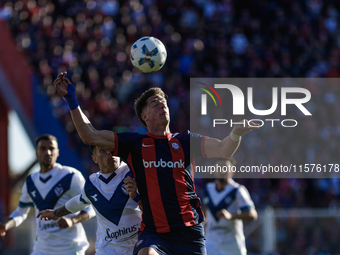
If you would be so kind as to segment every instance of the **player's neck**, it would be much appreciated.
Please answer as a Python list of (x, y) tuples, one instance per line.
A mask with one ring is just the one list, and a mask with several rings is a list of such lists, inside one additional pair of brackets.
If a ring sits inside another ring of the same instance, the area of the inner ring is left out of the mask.
[(103, 174), (107, 174), (115, 172), (116, 169), (111, 169), (113, 168), (109, 169), (100, 169), (101, 173)]
[(54, 168), (54, 165), (52, 166), (45, 167), (47, 166), (40, 165), (40, 173), (44, 174), (45, 173), (49, 172), (50, 171)]
[(229, 184), (231, 179), (227, 179), (223, 182), (217, 181), (216, 183), (216, 187), (217, 191), (221, 191)]
[(154, 135), (159, 136), (165, 136), (169, 133), (170, 133), (169, 125), (164, 126), (152, 127), (153, 126), (148, 127), (148, 132)]

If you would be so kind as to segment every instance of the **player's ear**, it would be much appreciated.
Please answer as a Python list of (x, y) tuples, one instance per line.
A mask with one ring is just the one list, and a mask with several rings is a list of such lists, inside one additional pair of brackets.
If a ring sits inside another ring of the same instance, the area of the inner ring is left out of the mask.
[(142, 113), (141, 112), (141, 117), (143, 121), (149, 120), (148, 119), (148, 118), (146, 114)]
[(96, 157), (97, 156), (92, 155), (92, 159), (97, 165), (98, 163)]

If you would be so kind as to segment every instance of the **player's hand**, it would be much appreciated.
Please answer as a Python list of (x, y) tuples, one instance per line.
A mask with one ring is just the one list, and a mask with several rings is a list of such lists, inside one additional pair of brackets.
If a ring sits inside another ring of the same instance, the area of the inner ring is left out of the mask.
[(45, 210), (43, 210), (38, 213), (37, 218), (40, 218), (42, 220), (57, 220), (60, 218), (54, 215), (54, 210), (48, 209)]
[(225, 218), (227, 220), (231, 220), (232, 218), (232, 214), (225, 209), (222, 209), (216, 213), (216, 217), (219, 219)]
[(55, 87), (59, 94), (63, 96), (67, 95), (68, 92), (67, 89), (68, 84), (72, 84), (71, 83), (65, 76), (67, 73), (68, 72), (63, 72), (59, 74), (53, 84), (54, 84)]
[(236, 135), (241, 136), (242, 136), (248, 133), (252, 130), (255, 129), (259, 129), (259, 124), (255, 123), (251, 121), (247, 122), (249, 121), (245, 119), (245, 120), (240, 121), (240, 124), (236, 124), (234, 127), (232, 132)]
[(126, 188), (126, 190), (131, 198), (134, 199), (136, 197), (137, 193), (137, 186), (136, 181), (129, 176), (124, 179), (124, 183)]
[(0, 222), (0, 236), (3, 238), (6, 234), (6, 229), (4, 224)]
[(71, 218), (61, 217), (57, 222), (57, 224), (60, 229), (64, 229), (69, 228), (73, 226), (73, 220), (72, 222)]

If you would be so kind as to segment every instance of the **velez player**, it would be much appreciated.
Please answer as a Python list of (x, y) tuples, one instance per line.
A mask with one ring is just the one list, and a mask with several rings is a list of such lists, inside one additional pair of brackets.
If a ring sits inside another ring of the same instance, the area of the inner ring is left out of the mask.
[[(56, 137), (51, 135), (41, 135), (36, 140), (36, 155), (38, 159), (41, 170), (28, 176), (23, 186), (19, 204), (17, 208), (10, 216), (8, 221), (4, 224), (0, 223), (0, 235), (5, 237), (6, 231), (14, 227), (18, 227), (27, 217), (31, 206), (34, 206), (36, 215), (38, 212), (47, 208), (57, 208), (76, 195), (80, 193), (85, 182), (85, 179), (79, 171), (73, 168), (55, 163), (59, 155), (58, 142)], [(57, 221), (46, 222), (36, 219), (37, 227), (37, 236), (32, 255), (44, 255), (48, 254), (55, 255), (59, 254), (68, 255), (83, 255), (89, 246), (85, 232), (82, 224), (75, 224), (84, 221), (96, 215), (91, 206), (76, 214), (72, 214), (67, 218), (63, 217)]]
[[(255, 209), (254, 204), (250, 196), (248, 191), (244, 186), (239, 184), (232, 179), (234, 172), (228, 172), (224, 178), (217, 178), (215, 182), (211, 182), (207, 184), (204, 190), (204, 194), (203, 203), (207, 212), (207, 222), (205, 226), (206, 234), (206, 246), (208, 255), (246, 255), (247, 251), (245, 242), (245, 238), (243, 230), (243, 221), (252, 221), (257, 219), (257, 213)], [(217, 159), (216, 163), (221, 166), (226, 165), (232, 166), (232, 159)]]
[(43, 210), (36, 216), (46, 220), (56, 220), (58, 218), (83, 209), (92, 204), (96, 212), (97, 220), (97, 239), (95, 247), (97, 255), (115, 254), (126, 255), (132, 254), (134, 246), (137, 240), (137, 234), (140, 227), (141, 219), (141, 211), (136, 203), (140, 201), (139, 196), (136, 192), (137, 188), (135, 183), (132, 178), (132, 174), (126, 163), (120, 162), (120, 158), (112, 156), (111, 153), (95, 146), (90, 146), (93, 155), (92, 156), (93, 161), (99, 165), (100, 171), (89, 176), (81, 194), (71, 199), (64, 205), (54, 210)]
[[(200, 201), (196, 194), (192, 175), (189, 167), (192, 159), (190, 153), (197, 156), (212, 157), (228, 157), (234, 154), (240, 143), (241, 136), (258, 127), (254, 122), (249, 124), (253, 126), (235, 125), (231, 134), (222, 140), (207, 137), (187, 131), (180, 133), (170, 133), (169, 126), (169, 113), (164, 92), (159, 88), (152, 88), (142, 94), (135, 102), (135, 111), (140, 121), (147, 127), (148, 131), (145, 135), (134, 133), (116, 133), (104, 130), (96, 130), (81, 110), (76, 99), (74, 87), (65, 76), (66, 72), (59, 74), (54, 84), (58, 92), (65, 97), (70, 107), (72, 119), (81, 138), (85, 144), (93, 144), (111, 152), (115, 155), (120, 156), (129, 166), (134, 175), (140, 194), (143, 206), (143, 219), (140, 234), (134, 250), (134, 254), (206, 254), (204, 231), (201, 223), (204, 219)], [(190, 152), (190, 144), (193, 145)]]

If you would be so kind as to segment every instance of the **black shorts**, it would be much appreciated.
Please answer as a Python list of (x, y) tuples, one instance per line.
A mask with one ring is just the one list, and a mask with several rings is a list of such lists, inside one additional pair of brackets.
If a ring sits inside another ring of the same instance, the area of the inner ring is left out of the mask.
[(142, 248), (147, 247), (152, 247), (158, 254), (163, 255), (184, 255), (195, 254), (206, 255), (204, 228), (203, 229), (202, 223), (194, 226), (189, 227), (185, 227), (179, 230), (166, 233), (157, 233), (145, 230), (139, 233), (138, 240), (134, 248), (133, 254), (136, 255)]

